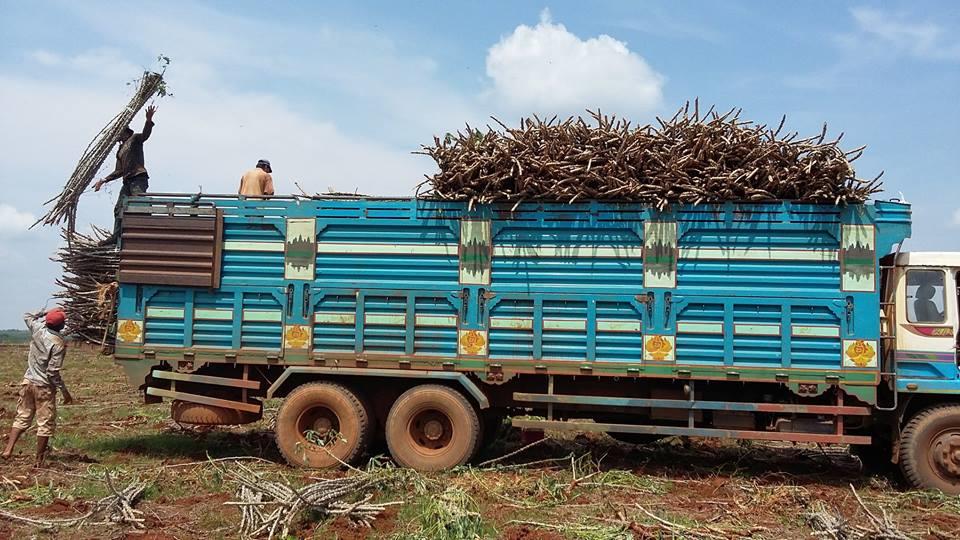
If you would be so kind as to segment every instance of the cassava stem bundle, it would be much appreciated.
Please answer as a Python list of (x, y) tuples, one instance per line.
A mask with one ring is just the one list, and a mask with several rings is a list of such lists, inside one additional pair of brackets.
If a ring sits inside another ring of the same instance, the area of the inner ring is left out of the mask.
[(570, 202), (590, 199), (647, 202), (661, 208), (672, 202), (697, 204), (714, 202), (787, 200), (832, 204), (861, 203), (880, 190), (879, 176), (870, 182), (856, 178), (852, 163), (865, 148), (843, 151), (839, 146), (840, 139), (826, 141), (826, 124), (819, 135), (799, 139), (797, 133), (782, 134), (784, 121), (775, 129), (740, 119), (739, 108), (720, 115), (712, 109), (702, 115), (696, 102), (688, 104), (669, 120), (657, 119), (657, 126), (633, 127), (630, 122), (590, 111), (590, 120), (572, 117), (562, 121), (526, 118), (514, 129), (493, 118), (503, 131), (488, 127), (486, 131), (470, 128), (423, 146), (419, 153), (433, 157), (440, 171), (426, 178), (424, 196), (442, 199), (467, 200), (476, 203), (546, 200)]
[(63, 265), (63, 274), (56, 280), (60, 290), (54, 296), (60, 300), (67, 315), (66, 333), (91, 343), (103, 344), (112, 340), (115, 313), (116, 283), (119, 264), (119, 254), (112, 246), (102, 247), (97, 244), (110, 233), (96, 228), (90, 236), (64, 230), (62, 236), (64, 243), (53, 260)]
[(34, 224), (55, 225), (65, 224), (66, 229), (70, 234), (76, 230), (76, 215), (80, 197), (87, 188), (100, 168), (108, 157), (121, 133), (145, 104), (160, 90), (163, 84), (163, 73), (144, 72), (142, 77), (138, 79), (135, 93), (126, 107), (109, 121), (88, 146), (60, 194), (47, 201), (45, 205), (52, 205), (49, 211)]

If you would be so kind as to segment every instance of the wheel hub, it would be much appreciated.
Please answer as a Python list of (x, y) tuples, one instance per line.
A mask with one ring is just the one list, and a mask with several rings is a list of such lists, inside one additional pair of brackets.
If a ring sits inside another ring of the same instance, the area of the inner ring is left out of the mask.
[(318, 438), (323, 441), (340, 432), (340, 423), (337, 414), (332, 410), (323, 406), (315, 406), (303, 412), (297, 420), (297, 430), (301, 437), (307, 441), (317, 445)]
[(327, 417), (323, 416), (316, 419), (313, 424), (313, 431), (314, 431), (321, 435), (326, 435), (333, 427), (333, 421)]
[(443, 427), (441, 423), (437, 420), (429, 420), (424, 426), (423, 430), (425, 435), (427, 439), (434, 441), (439, 440), (443, 434)]
[(950, 432), (939, 435), (932, 443), (935, 449), (934, 456), (936, 464), (940, 470), (951, 476), (960, 478), (960, 433), (954, 432)]
[(430, 451), (438, 451), (448, 446), (452, 439), (453, 429), (449, 418), (441, 412), (436, 410), (426, 410), (414, 415), (409, 426), (409, 432), (413, 441), (421, 450)]

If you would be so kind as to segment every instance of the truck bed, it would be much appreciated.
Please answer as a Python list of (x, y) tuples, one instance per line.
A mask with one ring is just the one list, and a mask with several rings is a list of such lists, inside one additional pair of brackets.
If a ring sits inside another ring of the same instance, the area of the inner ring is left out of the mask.
[(409, 199), (240, 199), (236, 197), (151, 195), (132, 199), (123, 223), (117, 360), (144, 365), (159, 361), (328, 366), (473, 372), (502, 377), (523, 373), (781, 382), (797, 389), (806, 384), (839, 384), (865, 401), (874, 402), (881, 366), (879, 258), (910, 234), (910, 206), (889, 201), (843, 207), (791, 203), (678, 206), (660, 212), (645, 205), (612, 203), (491, 205), (470, 208), (464, 203)]

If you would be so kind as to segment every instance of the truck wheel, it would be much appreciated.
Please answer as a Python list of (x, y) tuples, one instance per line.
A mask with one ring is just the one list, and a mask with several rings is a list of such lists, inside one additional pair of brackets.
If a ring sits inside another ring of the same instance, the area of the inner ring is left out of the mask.
[(422, 471), (434, 471), (446, 469), (466, 463), (473, 455), (479, 443), (481, 429), (477, 412), (468, 400), (455, 390), (440, 385), (421, 385), (408, 390), (397, 399), (389, 412), (386, 424), (386, 438), (391, 455), (399, 465)]
[(259, 414), (220, 407), (188, 402), (180, 400), (174, 400), (171, 404), (171, 418), (175, 421), (182, 424), (203, 425), (238, 425), (256, 422), (262, 418), (262, 412)]
[(307, 468), (318, 468), (333, 467), (354, 462), (366, 449), (371, 437), (372, 423), (366, 407), (356, 394), (342, 385), (329, 382), (303, 384), (292, 391), (283, 401), (277, 414), (276, 425), (276, 439), (279, 450), (290, 465)]
[(912, 486), (923, 489), (938, 489), (948, 494), (955, 495), (960, 494), (960, 405), (946, 404), (934, 406), (923, 410), (910, 419), (901, 434), (900, 445), (900, 463), (904, 476)]

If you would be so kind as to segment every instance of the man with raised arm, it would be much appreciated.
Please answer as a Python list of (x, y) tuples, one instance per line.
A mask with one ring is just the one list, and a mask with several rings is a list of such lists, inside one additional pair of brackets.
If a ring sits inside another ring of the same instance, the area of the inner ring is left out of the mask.
[(147, 192), (149, 178), (145, 165), (143, 146), (144, 142), (150, 137), (154, 124), (153, 119), (156, 109), (152, 104), (146, 111), (146, 120), (142, 133), (135, 133), (128, 125), (116, 141), (119, 145), (115, 170), (95, 183), (94, 191), (100, 191), (104, 185), (119, 178), (124, 179), (114, 210), (115, 223), (112, 235), (101, 242), (101, 245), (115, 245), (119, 239), (122, 213), (127, 197)]
[(20, 385), (19, 397), (16, 415), (10, 432), (5, 450), (0, 455), (3, 459), (9, 459), (19, 438), (31, 425), (35, 417), (37, 422), (37, 440), (36, 467), (42, 466), (47, 450), (49, 438), (54, 435), (56, 424), (56, 393), (58, 389), (63, 393), (65, 406), (71, 404), (73, 399), (60, 374), (66, 354), (66, 342), (61, 332), (66, 322), (65, 312), (57, 307), (53, 310), (24, 315), (24, 320), (31, 333), (31, 338), (26, 371)]

